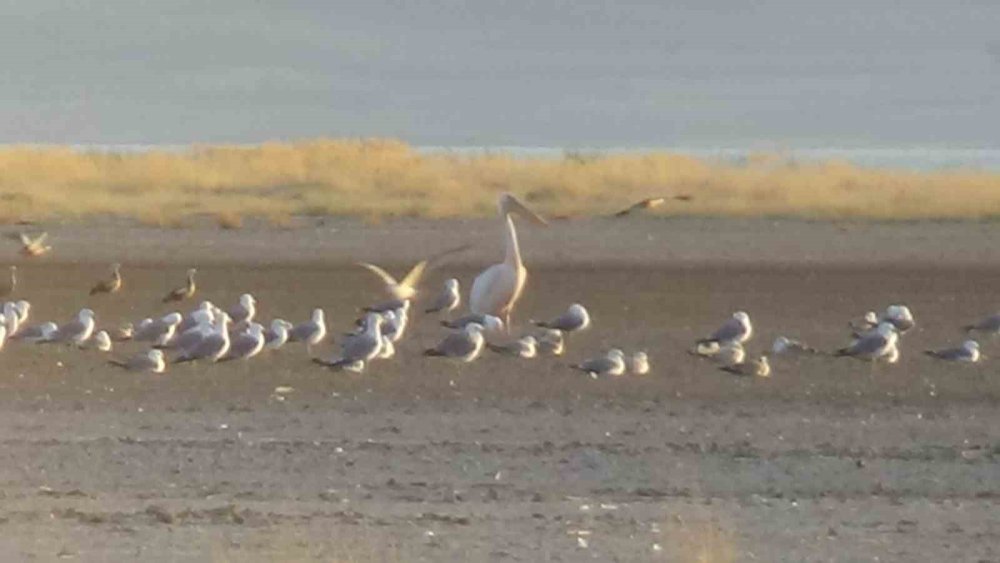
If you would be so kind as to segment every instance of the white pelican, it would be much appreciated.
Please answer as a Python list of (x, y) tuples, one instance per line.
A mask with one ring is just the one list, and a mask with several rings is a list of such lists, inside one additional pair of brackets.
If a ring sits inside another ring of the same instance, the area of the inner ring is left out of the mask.
[(745, 376), (752, 376), (765, 378), (770, 377), (771, 369), (767, 355), (762, 355), (757, 358), (743, 362), (721, 367), (721, 370), (738, 375)]
[(486, 346), (495, 352), (506, 355), (514, 356), (526, 359), (537, 357), (537, 349), (538, 343), (536, 338), (530, 334), (519, 339), (503, 344), (495, 344), (487, 342)]
[(459, 306), (461, 302), (461, 297), (458, 279), (452, 278), (446, 280), (444, 288), (431, 304), (425, 309), (425, 313), (451, 312)]
[(929, 356), (943, 360), (960, 362), (975, 363), (979, 361), (981, 357), (979, 343), (974, 340), (966, 340), (961, 346), (957, 347), (940, 350), (929, 350), (925, 352)]
[(519, 247), (517, 234), (511, 214), (515, 212), (540, 225), (547, 225), (546, 221), (530, 210), (512, 195), (504, 193), (499, 197), (499, 213), (505, 228), (506, 249), (504, 262), (489, 267), (475, 278), (470, 291), (469, 306), (472, 313), (489, 314), (502, 318), (506, 327), (510, 331), (510, 319), (512, 311), (523, 290), (527, 277), (527, 270), (523, 263)]
[(161, 301), (165, 303), (175, 301), (181, 301), (190, 298), (195, 294), (197, 287), (194, 278), (197, 271), (194, 267), (187, 271), (186, 285), (171, 290)]
[(434, 347), (426, 350), (423, 355), (433, 357), (441, 357), (458, 359), (467, 363), (471, 362), (478, 358), (484, 348), (485, 340), (482, 333), (484, 329), (482, 325), (475, 323), (469, 323), (461, 330), (450, 334)]
[(569, 307), (567, 311), (551, 321), (532, 321), (535, 325), (540, 327), (559, 330), (565, 333), (569, 333), (587, 329), (590, 325), (591, 321), (589, 314), (585, 307), (578, 303), (574, 303)]
[(570, 367), (587, 373), (593, 378), (606, 375), (619, 376), (625, 374), (626, 366), (624, 352), (619, 349), (611, 349), (606, 355), (585, 361), (579, 364), (575, 364)]
[(164, 373), (166, 366), (163, 353), (160, 349), (151, 349), (125, 360), (117, 359), (110, 359), (108, 363), (121, 367), (131, 371), (146, 371), (154, 373)]
[(90, 290), (89, 294), (94, 295), (100, 293), (108, 293), (110, 294), (118, 292), (121, 288), (123, 283), (120, 271), (121, 267), (119, 263), (116, 263), (111, 266), (111, 277), (108, 279), (101, 280), (94, 285)]

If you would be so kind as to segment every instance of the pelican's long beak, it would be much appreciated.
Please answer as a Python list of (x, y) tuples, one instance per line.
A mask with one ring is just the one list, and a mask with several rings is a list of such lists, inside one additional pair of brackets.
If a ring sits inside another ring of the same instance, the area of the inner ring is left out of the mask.
[(515, 197), (510, 194), (504, 194), (501, 198), (501, 210), (506, 214), (511, 213), (515, 213), (539, 226), (548, 226), (548, 222), (542, 217), (527, 207)]

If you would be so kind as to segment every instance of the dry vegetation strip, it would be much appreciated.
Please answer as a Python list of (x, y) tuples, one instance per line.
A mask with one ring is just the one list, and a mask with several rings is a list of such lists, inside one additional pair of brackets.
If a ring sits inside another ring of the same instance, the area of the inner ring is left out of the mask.
[(113, 214), (166, 225), (189, 215), (218, 215), (221, 224), (237, 228), (246, 216), (260, 216), (277, 222), (297, 214), (448, 217), (492, 214), (497, 191), (517, 192), (542, 211), (553, 215), (604, 214), (642, 198), (669, 193), (692, 194), (690, 203), (664, 206), (662, 213), (734, 216), (775, 215), (810, 217), (860, 217), (890, 219), (935, 218), (980, 218), (1000, 215), (1000, 173), (955, 170), (928, 173), (866, 169), (841, 162), (797, 163), (766, 154), (735, 165), (666, 153), (654, 153), (554, 158), (523, 158), (502, 154), (468, 155), (422, 153), (401, 142), (390, 140), (316, 140), (290, 143), (269, 143), (256, 146), (199, 146), (180, 152), (156, 151), (133, 154), (82, 152), (60, 147), (0, 147), (0, 221), (81, 218), (97, 214)]

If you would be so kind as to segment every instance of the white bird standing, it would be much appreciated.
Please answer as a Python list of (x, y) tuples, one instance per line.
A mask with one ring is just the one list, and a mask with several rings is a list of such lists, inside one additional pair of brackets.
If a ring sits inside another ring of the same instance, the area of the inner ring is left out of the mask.
[(71, 343), (75, 345), (80, 346), (89, 339), (93, 332), (95, 324), (95, 314), (90, 308), (85, 308), (80, 310), (76, 318), (60, 326), (51, 336), (46, 342), (60, 342)]
[(586, 308), (577, 302), (569, 306), (567, 311), (551, 321), (532, 321), (535, 325), (540, 327), (559, 330), (565, 333), (570, 333), (587, 329), (590, 325), (591, 321), (590, 316)]
[(379, 355), (383, 344), (383, 337), (380, 331), (384, 320), (379, 313), (368, 313), (365, 318), (363, 332), (346, 336), (341, 343), (341, 356), (328, 360), (314, 358), (314, 362), (334, 368), (345, 368), (358, 362), (366, 364)]
[(873, 361), (889, 356), (896, 347), (899, 336), (893, 324), (888, 322), (881, 322), (875, 330), (857, 339), (851, 345), (836, 351), (835, 356), (849, 356), (864, 360)]
[(228, 352), (231, 343), (229, 335), (229, 328), (230, 320), (227, 314), (223, 313), (216, 327), (202, 338), (192, 345), (181, 350), (174, 363), (180, 363), (205, 359), (215, 363)]
[(609, 375), (614, 376), (619, 376), (624, 374), (626, 370), (626, 365), (624, 353), (621, 349), (611, 349), (603, 356), (585, 361), (579, 364), (575, 364), (570, 367), (587, 373), (593, 378)]
[(491, 266), (478, 275), (474, 280), (470, 291), (469, 306), (472, 313), (489, 314), (502, 318), (509, 331), (511, 313), (522, 293), (527, 279), (527, 270), (522, 261), (517, 234), (511, 214), (515, 212), (540, 225), (548, 225), (543, 219), (526, 207), (512, 195), (504, 193), (500, 196), (498, 205), (501, 220), (504, 224), (506, 245), (504, 261)]
[(697, 344), (705, 344), (718, 343), (721, 345), (735, 341), (741, 344), (750, 339), (753, 333), (752, 325), (748, 314), (743, 311), (737, 311), (718, 329), (709, 337), (699, 340)]
[(152, 342), (154, 346), (160, 347), (164, 346), (173, 339), (176, 331), (176, 327), (183, 321), (180, 313), (174, 312), (166, 315), (158, 319), (145, 319), (139, 323), (138, 328), (133, 331), (133, 340), (139, 342), (145, 341)]
[(459, 283), (457, 279), (452, 278), (445, 281), (445, 285), (443, 290), (425, 310), (425, 313), (436, 313), (443, 312), (448, 313), (458, 308), (461, 303), (461, 296)]
[(941, 350), (927, 350), (925, 353), (930, 356), (941, 360), (972, 363), (976, 363), (981, 359), (980, 346), (978, 342), (974, 340), (965, 340), (959, 347), (949, 348)]
[(311, 347), (322, 341), (325, 337), (327, 333), (323, 309), (314, 309), (310, 320), (293, 327), (289, 332), (288, 338), (288, 342), (305, 342), (307, 346), (307, 350), (311, 351)]
[(482, 325), (475, 323), (470, 323), (461, 330), (448, 335), (434, 347), (426, 350), (423, 355), (433, 357), (441, 357), (457, 359), (468, 364), (478, 358), (484, 348), (485, 340), (482, 333), (484, 329)]
[(238, 304), (232, 309), (228, 313), (234, 325), (247, 324), (253, 321), (256, 311), (256, 299), (250, 293), (245, 293), (240, 296)]
[(281, 348), (288, 340), (289, 334), (289, 330), (293, 328), (293, 325), (284, 319), (274, 319), (271, 323), (270, 328), (264, 332), (265, 342), (265, 348), (269, 350), (276, 350)]
[(261, 352), (265, 344), (264, 327), (258, 323), (251, 322), (247, 331), (232, 338), (230, 344), (228, 352), (220, 358), (220, 361), (227, 361), (239, 359), (247, 360), (255, 356)]
[(202, 301), (197, 308), (189, 312), (183, 319), (181, 323), (176, 330), (177, 335), (182, 334), (191, 328), (204, 323), (212, 323), (215, 318), (215, 309), (214, 304), (210, 301)]

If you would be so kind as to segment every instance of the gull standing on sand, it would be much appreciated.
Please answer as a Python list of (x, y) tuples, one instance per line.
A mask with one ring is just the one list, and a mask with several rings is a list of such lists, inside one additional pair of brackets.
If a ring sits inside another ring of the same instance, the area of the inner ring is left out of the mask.
[(590, 325), (591, 321), (589, 314), (585, 307), (578, 303), (574, 303), (569, 307), (567, 311), (551, 321), (530, 321), (535, 325), (540, 327), (559, 330), (564, 333), (570, 333), (587, 329)]
[(394, 342), (398, 342), (404, 335), (408, 324), (408, 312), (411, 302), (407, 300), (402, 307), (393, 311), (389, 311), (383, 314), (383, 321), (382, 334)]
[(361, 333), (345, 336), (341, 343), (341, 356), (328, 360), (313, 358), (314, 362), (334, 368), (343, 368), (358, 362), (368, 363), (379, 355), (383, 344), (383, 337), (380, 331), (384, 320), (379, 313), (367, 313), (364, 322), (364, 329)]
[(11, 265), (9, 269), (9, 283), (2, 286), (0, 286), (0, 297), (7, 297), (12, 295), (16, 289), (17, 283), (17, 268), (15, 265)]
[(748, 314), (743, 311), (737, 311), (718, 329), (709, 337), (697, 341), (698, 344), (707, 344), (716, 343), (723, 345), (731, 342), (744, 343), (750, 339), (753, 333), (752, 325)]
[(873, 361), (890, 356), (896, 347), (899, 335), (892, 323), (888, 322), (881, 322), (875, 330), (857, 339), (851, 345), (836, 351), (835, 356), (849, 356), (864, 360)]
[(905, 305), (888, 305), (879, 322), (888, 322), (892, 324), (899, 333), (905, 333), (914, 327), (916, 323), (910, 309)]
[(227, 314), (223, 313), (217, 327), (191, 346), (182, 350), (174, 361), (176, 363), (205, 359), (215, 363), (228, 352), (230, 347), (229, 327), (230, 319)]
[(444, 289), (425, 310), (425, 313), (437, 313), (441, 312), (448, 313), (458, 308), (461, 303), (460, 285), (457, 279), (452, 278), (445, 281)]
[(118, 292), (121, 288), (123, 283), (120, 271), (121, 266), (118, 262), (111, 265), (111, 277), (108, 279), (101, 280), (94, 285), (90, 290), (89, 295), (94, 295), (100, 293), (105, 293), (112, 294)]
[(191, 298), (195, 293), (197, 289), (194, 277), (197, 272), (196, 268), (192, 268), (187, 271), (187, 277), (185, 285), (174, 289), (167, 294), (162, 300), (163, 303), (185, 300)]
[(91, 336), (93, 332), (95, 324), (95, 314), (90, 308), (85, 308), (80, 310), (76, 318), (60, 326), (56, 331), (46, 342), (70, 343), (79, 346), (88, 340)]
[(478, 275), (474, 280), (470, 291), (469, 308), (472, 313), (489, 314), (503, 319), (505, 326), (509, 332), (511, 314), (524, 289), (527, 277), (527, 270), (522, 261), (516, 229), (511, 214), (516, 213), (540, 225), (547, 225), (546, 221), (525, 206), (511, 194), (504, 193), (500, 197), (498, 203), (500, 218), (505, 228), (505, 258), (503, 262), (491, 266)]
[(745, 362), (737, 363), (721, 367), (719, 369), (736, 375), (760, 377), (765, 378), (771, 376), (771, 369), (767, 355), (762, 355), (757, 358), (749, 360)]
[(176, 330), (179, 335), (192, 328), (201, 324), (205, 324), (214, 322), (215, 316), (215, 305), (210, 301), (202, 301), (197, 308), (189, 312), (183, 319), (181, 323)]
[(245, 293), (240, 296), (238, 304), (228, 312), (233, 324), (235, 325), (248, 324), (253, 321), (256, 311), (256, 299), (250, 293)]
[(293, 327), (289, 332), (288, 337), (288, 342), (305, 342), (307, 346), (307, 351), (311, 351), (311, 347), (321, 342), (325, 337), (327, 333), (323, 309), (314, 309), (310, 320)]
[(166, 365), (163, 353), (160, 349), (151, 349), (125, 360), (117, 359), (110, 359), (109, 363), (126, 369), (130, 371), (145, 371), (155, 373), (162, 373), (166, 370)]
[(484, 347), (485, 341), (483, 334), (484, 326), (476, 323), (469, 323), (461, 330), (448, 335), (434, 347), (425, 350), (424, 355), (432, 357), (441, 357), (457, 359), (468, 364), (478, 358)]
[(950, 348), (939, 350), (926, 350), (925, 354), (938, 359), (949, 361), (973, 363), (979, 362), (981, 358), (979, 342), (973, 340), (966, 340), (958, 347)]
[(535, 358), (537, 355), (537, 341), (535, 337), (531, 335), (526, 335), (516, 340), (503, 344), (495, 344), (486, 342), (486, 346), (491, 350), (498, 353), (506, 355), (519, 357), (525, 359)]
[(147, 341), (152, 342), (155, 347), (164, 347), (173, 339), (176, 333), (176, 328), (182, 321), (181, 314), (174, 312), (166, 315), (158, 319), (143, 319), (133, 333), (133, 340), (138, 342)]
[(629, 372), (635, 375), (645, 375), (649, 373), (650, 367), (648, 356), (645, 351), (636, 351), (629, 357), (628, 368)]
[(251, 322), (247, 331), (232, 338), (228, 352), (224, 356), (220, 358), (220, 361), (226, 361), (240, 359), (247, 360), (259, 354), (265, 346), (264, 327), (258, 323)]
[(45, 244), (48, 236), (47, 232), (43, 232), (34, 237), (22, 232), (18, 235), (22, 246), (19, 254), (28, 257), (38, 257), (48, 253), (53, 248)]
[(276, 350), (281, 348), (288, 340), (289, 334), (289, 330), (294, 327), (291, 323), (283, 319), (274, 319), (271, 323), (270, 328), (264, 332), (265, 344), (265, 348), (269, 350)]
[(591, 377), (595, 379), (600, 376), (619, 376), (624, 374), (626, 370), (626, 365), (624, 353), (621, 349), (611, 349), (603, 356), (585, 361), (579, 364), (575, 364), (570, 367), (588, 373)]

